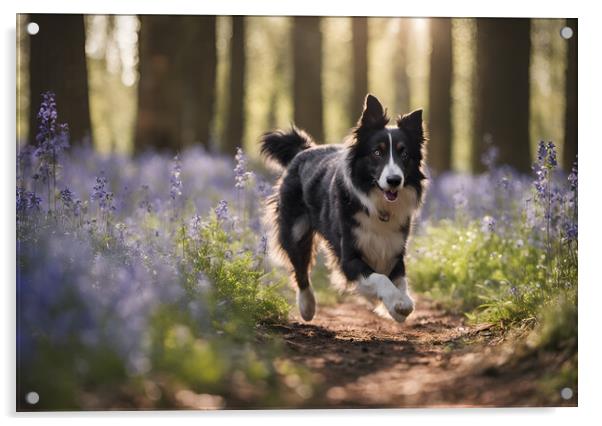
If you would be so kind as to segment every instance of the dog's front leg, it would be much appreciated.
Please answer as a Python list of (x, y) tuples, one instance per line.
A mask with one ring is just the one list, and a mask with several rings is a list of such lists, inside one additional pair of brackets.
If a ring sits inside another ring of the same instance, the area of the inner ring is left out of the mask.
[(396, 321), (403, 322), (413, 309), (413, 303), (407, 294), (401, 291), (394, 284), (385, 274), (373, 273), (366, 277), (361, 277), (358, 282), (358, 290), (366, 297), (379, 299), (383, 302), (389, 313)]
[(349, 282), (357, 281), (358, 285), (358, 289), (361, 294), (368, 298), (381, 300), (384, 304), (391, 316), (398, 322), (403, 322), (407, 316), (413, 309), (413, 303), (410, 298), (411, 305), (407, 305), (409, 296), (404, 297), (404, 293), (401, 292), (386, 275), (375, 272), (362, 258), (360, 254), (351, 242), (352, 240), (348, 233), (344, 233), (342, 241), (342, 260), (341, 264), (343, 272)]
[(407, 317), (414, 309), (415, 303), (409, 293), (408, 283), (405, 274), (405, 267), (404, 256), (402, 252), (389, 275), (390, 279), (398, 290), (400, 291), (402, 299), (401, 304), (398, 308), (399, 313)]

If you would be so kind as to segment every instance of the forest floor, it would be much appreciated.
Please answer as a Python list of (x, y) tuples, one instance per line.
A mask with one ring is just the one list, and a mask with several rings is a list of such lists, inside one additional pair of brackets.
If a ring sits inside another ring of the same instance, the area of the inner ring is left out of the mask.
[(296, 313), (291, 315), (289, 323), (271, 327), (271, 331), (285, 340), (289, 359), (308, 368), (314, 375), (319, 383), (313, 396), (303, 406), (310, 408), (405, 407), (446, 407), (469, 406), (500, 407), (517, 406), (576, 406), (577, 394), (567, 401), (560, 398), (560, 390), (541, 385), (566, 361), (564, 355), (531, 350), (524, 344), (526, 333), (503, 331), (491, 324), (471, 325), (463, 316), (451, 313), (427, 298), (418, 298), (414, 312), (402, 325), (376, 314), (362, 299), (350, 297), (340, 303), (328, 306), (319, 306), (315, 318), (309, 323), (303, 322)]

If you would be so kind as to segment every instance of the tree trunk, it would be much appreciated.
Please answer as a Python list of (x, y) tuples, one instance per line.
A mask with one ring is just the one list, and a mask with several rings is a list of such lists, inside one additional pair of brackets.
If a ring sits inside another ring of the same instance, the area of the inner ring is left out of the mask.
[(29, 141), (35, 144), (35, 136), (38, 128), (37, 117), (41, 99), (41, 93), (48, 91), (55, 92), (59, 122), (68, 124), (70, 132), (70, 144), (77, 144), (91, 137), (91, 125), (89, 103), (87, 67), (85, 52), (85, 32), (83, 15), (77, 14), (62, 14), (58, 15), (44, 14), (33, 14), (29, 16), (29, 21), (39, 24), (39, 33), (30, 37), (30, 60), (29, 64), (30, 86), (30, 109), (29, 120), (30, 124)]
[(396, 114), (409, 112), (410, 106), (410, 95), (409, 78), (407, 70), (408, 56), (408, 44), (409, 28), (411, 24), (411, 20), (407, 18), (397, 18), (399, 21), (399, 32), (394, 63), (393, 64), (393, 69), (395, 85), (394, 111)]
[(209, 147), (211, 137), (210, 130), (214, 111), (215, 97), (217, 56), (216, 47), (216, 16), (181, 16), (179, 19), (182, 32), (180, 65), (182, 76), (182, 142), (185, 147), (197, 142)]
[(181, 148), (181, 137), (180, 114), (181, 93), (178, 78), (178, 59), (179, 31), (177, 19), (166, 15), (142, 15), (140, 19), (139, 46), (139, 62), (138, 111), (135, 144), (136, 153), (150, 148), (175, 151)]
[(578, 19), (567, 19), (566, 26), (570, 27), (573, 31), (573, 36), (568, 41), (566, 81), (565, 92), (565, 133), (563, 155), (563, 167), (567, 172), (571, 170), (573, 163), (577, 160), (578, 146), (578, 80), (577, 76), (578, 72), (578, 54), (577, 50), (578, 24)]
[(452, 59), (451, 18), (431, 18), (430, 23), (430, 29), (432, 49), (430, 60), (429, 103), (428, 126), (430, 134), (428, 149), (428, 166), (438, 174), (451, 169), (451, 140), (452, 136), (451, 113), (452, 104), (451, 97), (451, 91), (453, 67)]
[(210, 137), (210, 126), (214, 108), (216, 71), (215, 16), (188, 16), (144, 15), (140, 17), (139, 58), (138, 114), (135, 143), (136, 153), (151, 148), (161, 150), (177, 151), (194, 143), (208, 144)]
[(295, 123), (307, 131), (319, 142), (323, 142), (324, 137), (323, 120), (322, 80), (321, 74), (322, 66), (322, 35), (320, 27), (321, 17), (294, 17), (292, 36), (293, 54), (293, 97), (294, 119)]
[(243, 147), (243, 139), (245, 124), (244, 103), (245, 105), (245, 56), (246, 52), (245, 45), (245, 20), (243, 16), (232, 16), (232, 35), (230, 53), (229, 98), (224, 140), (223, 151), (228, 154), (234, 155), (236, 151), (237, 147)]
[(477, 23), (477, 78), (474, 114), (474, 137), (472, 151), (472, 171), (483, 171), (482, 155), (492, 143), (499, 149), (498, 163), (511, 165), (520, 172), (530, 172), (531, 160), (529, 134), (529, 109), (530, 87), (529, 73), (530, 55), (530, 20), (517, 18), (504, 19), (496, 18), (478, 18)]
[(363, 104), (368, 91), (368, 21), (366, 17), (352, 17), (352, 44), (353, 60), (352, 64), (353, 72), (353, 81), (352, 96), (350, 108), (350, 116), (351, 120), (350, 125), (353, 126), (360, 115), (363, 108)]

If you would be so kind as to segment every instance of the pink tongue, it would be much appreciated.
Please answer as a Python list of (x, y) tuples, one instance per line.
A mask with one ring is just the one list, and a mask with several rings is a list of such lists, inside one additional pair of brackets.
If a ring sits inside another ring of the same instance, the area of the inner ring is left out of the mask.
[(387, 199), (387, 200), (392, 201), (396, 200), (397, 196), (397, 192), (385, 191), (385, 195)]

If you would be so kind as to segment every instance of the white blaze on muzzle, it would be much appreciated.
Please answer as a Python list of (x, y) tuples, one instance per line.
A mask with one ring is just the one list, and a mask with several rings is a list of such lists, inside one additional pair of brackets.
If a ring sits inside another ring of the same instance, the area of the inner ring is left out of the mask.
[[(392, 137), (390, 131), (388, 131), (388, 135), (390, 147), (389, 156), (389, 160), (386, 166), (384, 167), (378, 180), (378, 183), (381, 189), (386, 190), (390, 190), (399, 188), (403, 187), (404, 181), (404, 176), (403, 172), (399, 166), (394, 162), (393, 155)], [(387, 182), (387, 176), (398, 175), (401, 177), (401, 182), (399, 186), (395, 188), (390, 188), (390, 186)]]

